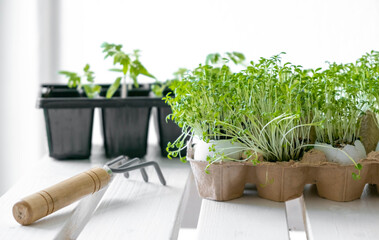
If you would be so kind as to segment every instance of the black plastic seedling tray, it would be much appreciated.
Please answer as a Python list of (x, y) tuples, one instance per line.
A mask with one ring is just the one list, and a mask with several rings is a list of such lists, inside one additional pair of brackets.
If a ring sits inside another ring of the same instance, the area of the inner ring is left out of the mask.
[[(156, 127), (158, 131), (159, 141), (159, 145), (161, 149), (161, 154), (166, 157), (168, 154), (167, 149), (167, 145), (169, 142), (173, 143), (182, 133), (182, 131), (180, 127), (174, 122), (170, 119), (166, 119), (168, 115), (172, 113), (171, 107), (169, 105), (165, 104), (164, 106), (157, 106), (157, 115), (155, 118)], [(173, 95), (172, 91), (168, 88), (165, 88), (163, 92), (163, 96), (166, 96), (170, 92), (172, 97)], [(186, 156), (186, 149), (185, 149), (181, 151), (181, 156)], [(177, 150), (175, 149), (170, 149), (173, 150)]]
[(64, 88), (50, 88), (49, 91), (42, 94), (38, 101), (38, 106), (44, 110), (44, 115), (49, 151), (49, 155), (57, 159), (84, 159), (89, 158), (91, 151), (91, 143), (93, 120), (94, 108), (86, 106), (80, 107), (71, 107), (69, 104), (64, 107), (58, 107), (53, 104), (48, 107), (44, 106), (45, 103), (50, 103), (50, 100), (59, 99), (61, 100), (58, 102), (65, 102), (69, 103), (72, 99), (78, 99), (82, 100), (86, 99), (86, 96), (80, 94), (75, 90)]
[[(163, 106), (165, 107), (159, 106), (161, 107), (157, 107), (157, 110), (156, 123), (159, 134), (159, 144), (161, 151), (162, 156), (167, 156), (168, 154), (167, 149), (167, 145), (170, 141), (172, 143), (181, 135), (182, 131), (180, 127), (170, 119), (165, 120), (167, 116), (172, 113), (171, 108), (168, 106)], [(181, 156), (186, 156), (186, 149), (185, 149), (181, 151)]]
[[(104, 141), (104, 145), (107, 157), (114, 157), (122, 154), (131, 157), (142, 157), (146, 154), (147, 144), (147, 138), (149, 118), (152, 107), (168, 106), (159, 98), (155, 98), (147, 96), (150, 90), (147, 88), (134, 89), (128, 93), (129, 97), (125, 98), (119, 98), (119, 92), (116, 92), (113, 98), (109, 99), (102, 97), (94, 99), (89, 99), (84, 96), (79, 94), (76, 89), (70, 89), (64, 85), (50, 84), (44, 84), (42, 88), (41, 94), (37, 101), (37, 107), (44, 109), (47, 134), (50, 156), (59, 159), (88, 158), (90, 156), (93, 119), (93, 112), (94, 108), (101, 108), (102, 126)], [(107, 89), (110, 85), (102, 85), (103, 89)], [(102, 91), (101, 95), (105, 96), (105, 91)]]
[[(128, 90), (128, 98), (120, 98), (120, 91), (115, 92), (114, 97), (106, 100), (113, 102), (112, 106), (101, 104), (101, 111), (102, 129), (104, 140), (104, 144), (106, 155), (109, 158), (121, 155), (126, 155), (130, 157), (142, 157), (146, 155), (147, 149), (147, 140), (151, 108), (154, 107), (150, 103), (155, 101), (149, 97), (150, 89), (141, 87), (137, 89)], [(129, 99), (128, 105), (116, 106), (120, 101), (125, 104), (127, 99)], [(100, 94), (105, 97), (105, 91)]]

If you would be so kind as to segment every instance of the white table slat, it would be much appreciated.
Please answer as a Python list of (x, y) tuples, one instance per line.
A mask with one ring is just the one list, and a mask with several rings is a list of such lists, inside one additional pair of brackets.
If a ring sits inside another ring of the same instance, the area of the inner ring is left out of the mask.
[(240, 240), (249, 239), (260, 239), (271, 240), (289, 239), (288, 229), (287, 224), (285, 203), (280, 203), (267, 200), (258, 197), (256, 190), (245, 190), (245, 196), (234, 200), (224, 202), (220, 202), (208, 200), (203, 200), (199, 220), (197, 232), (198, 239), (212, 239), (223, 240), (236, 239)]
[(360, 199), (350, 202), (337, 202), (324, 199), (317, 196), (316, 187), (315, 185), (307, 185), (304, 193), (307, 227), (309, 239), (322, 240), (330, 239), (337, 240), (339, 239), (344, 240), (348, 239), (350, 240), (379, 239), (379, 198), (375, 186), (366, 185), (363, 195)]
[[(79, 239), (165, 239), (176, 238), (184, 211), (180, 208), (185, 205), (187, 191), (186, 187), (190, 178), (190, 169), (189, 164), (184, 164), (177, 160), (170, 160), (160, 157), (158, 148), (150, 146), (146, 159), (158, 161), (167, 182), (167, 186), (161, 186), (153, 167), (148, 167), (149, 183), (144, 182), (138, 170), (131, 172), (129, 179), (124, 178), (122, 174), (118, 174), (107, 190), (97, 210), (79, 236)], [(12, 206), (19, 199), (79, 173), (87, 170), (95, 165), (103, 165), (106, 160), (102, 153), (96, 153), (91, 156), (91, 161), (86, 160), (70, 161), (57, 161), (47, 157), (43, 159), (29, 175), (25, 177), (0, 198), (0, 239), (54, 239), (70, 218), (77, 203), (73, 204), (50, 215), (29, 226), (21, 226), (12, 217)]]
[(149, 183), (143, 182), (139, 171), (132, 172), (128, 180), (121, 175), (117, 176), (110, 186), (96, 212), (90, 221), (79, 236), (80, 239), (176, 239), (178, 234), (186, 203), (187, 195), (189, 190), (187, 186), (189, 179), (189, 169), (187, 164), (184, 164), (177, 160), (170, 160), (166, 159), (159, 162), (167, 182), (167, 186), (163, 186), (159, 181), (156, 173), (153, 167), (146, 168), (149, 176)]

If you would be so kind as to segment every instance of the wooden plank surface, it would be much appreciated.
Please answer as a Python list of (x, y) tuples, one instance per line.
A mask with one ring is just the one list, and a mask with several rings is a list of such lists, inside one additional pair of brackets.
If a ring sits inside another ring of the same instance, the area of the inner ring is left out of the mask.
[(307, 185), (304, 192), (306, 219), (307, 228), (309, 239), (320, 240), (330, 239), (337, 240), (362, 240), (366, 239), (368, 240), (379, 239), (379, 197), (375, 186), (370, 185), (366, 185), (363, 195), (360, 199), (350, 202), (337, 202), (328, 200), (318, 197), (315, 185)]
[[(122, 175), (116, 176), (106, 193), (97, 211), (83, 231), (79, 238), (86, 239), (106, 239), (113, 232), (112, 239), (147, 239), (143, 236), (159, 236), (154, 234), (162, 234), (164, 239), (176, 237), (182, 216), (181, 203), (185, 201), (186, 185), (189, 178), (189, 166), (177, 160), (170, 160), (160, 157), (158, 147), (149, 146), (147, 160), (154, 160), (159, 162), (168, 185), (163, 187), (159, 182), (156, 174), (151, 167), (147, 168), (150, 179), (150, 183), (144, 183), (139, 172), (131, 172), (131, 179), (125, 179)], [(101, 166), (107, 161), (101, 150), (96, 151), (96, 146), (95, 151), (92, 155), (91, 160), (65, 161), (59, 161), (46, 157), (26, 176), (22, 178), (19, 182), (0, 198), (0, 239), (54, 239), (70, 217), (77, 203), (71, 205), (52, 214), (29, 226), (21, 226), (12, 217), (12, 207), (19, 199), (88, 169), (94, 166)], [(148, 227), (154, 225), (157, 227)]]
[(249, 239), (260, 239), (271, 240), (289, 239), (286, 215), (285, 203), (280, 203), (267, 200), (258, 197), (256, 189), (245, 190), (245, 195), (241, 198), (224, 202), (220, 202), (208, 200), (203, 200), (199, 220), (197, 232), (198, 239), (212, 239), (223, 240), (236, 239), (240, 240)]
[(149, 176), (149, 183), (143, 182), (139, 171), (131, 172), (130, 179), (126, 179), (121, 175), (116, 177), (106, 193), (101, 204), (90, 221), (79, 236), (79, 239), (153, 239), (176, 239), (177, 237), (183, 215), (189, 188), (188, 189), (189, 173), (190, 170), (188, 164), (184, 164), (178, 160), (163, 159), (157, 155), (148, 154), (147, 159), (160, 159), (159, 162), (167, 182), (167, 186), (162, 186), (153, 167), (146, 168)]

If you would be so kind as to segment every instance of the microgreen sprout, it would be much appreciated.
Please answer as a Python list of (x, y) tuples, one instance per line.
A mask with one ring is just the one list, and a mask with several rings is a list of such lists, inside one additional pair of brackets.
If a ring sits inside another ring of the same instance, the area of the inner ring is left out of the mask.
[[(280, 161), (299, 160), (305, 151), (315, 146), (315, 142), (326, 143), (330, 144), (334, 147), (340, 147), (352, 143), (359, 138), (360, 120), (367, 110), (379, 114), (379, 53), (374, 51), (363, 56), (354, 63), (346, 64), (329, 63), (328, 69), (304, 69), (300, 66), (281, 62), (282, 53), (269, 58), (262, 58), (252, 63), (241, 71), (234, 74), (226, 64), (220, 66), (200, 65), (178, 84), (175, 90), (175, 99), (169, 94), (163, 99), (172, 107), (173, 113), (170, 117), (183, 129), (183, 134), (173, 143), (168, 145), (168, 150), (173, 146), (185, 147), (184, 141), (189, 136), (197, 136), (204, 141), (226, 139), (240, 144), (237, 150), (242, 150), (250, 153), (243, 161), (249, 160), (252, 154), (261, 154), (266, 161)], [(207, 170), (211, 164), (220, 161), (231, 160), (224, 154), (220, 152), (208, 158)], [(207, 61), (213, 63), (226, 62), (220, 54), (208, 55)], [(353, 174), (353, 179), (359, 179), (362, 165), (356, 162), (348, 155), (358, 172)], [(169, 155), (176, 156), (178, 151), (169, 151)]]

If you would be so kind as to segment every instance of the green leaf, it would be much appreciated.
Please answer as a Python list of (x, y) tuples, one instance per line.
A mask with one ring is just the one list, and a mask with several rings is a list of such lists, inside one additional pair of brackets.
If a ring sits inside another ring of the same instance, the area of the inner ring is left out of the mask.
[(119, 76), (109, 88), (107, 91), (106, 95), (106, 99), (107, 97), (108, 99), (112, 97), (117, 90), (119, 88), (120, 84), (122, 78), (120, 77)]
[(89, 68), (90, 68), (89, 64), (86, 64), (83, 70), (85, 71), (83, 72), (88, 72)]
[(64, 75), (68, 78), (68, 86), (69, 88), (73, 88), (79, 86), (80, 86), (81, 82), (81, 77), (77, 75), (77, 73), (66, 71), (61, 71), (57, 73)]
[(97, 97), (99, 94), (101, 90), (101, 86), (97, 85), (90, 84), (86, 84), (84, 85), (83, 85), (85, 93), (86, 93), (87, 97), (92, 99), (93, 98)]
[(57, 73), (68, 76), (75, 75), (76, 75), (76, 73), (67, 71), (60, 71)]
[(360, 180), (361, 178), (361, 176), (355, 173), (352, 173), (352, 176), (354, 180)]
[(86, 65), (83, 70), (84, 70), (84, 76), (88, 77), (87, 78), (87, 81), (91, 83), (94, 83), (94, 72), (92, 71), (90, 71), (90, 66), (91, 65), (87, 64)]
[(116, 72), (123, 72), (123, 70), (121, 69), (111, 68), (113, 69), (109, 69), (109, 71)]
[(155, 77), (147, 71), (147, 70), (142, 64), (139, 60), (135, 60), (132, 65), (133, 65), (136, 76), (138, 76), (140, 74), (144, 75), (151, 78), (155, 79)]
[(237, 52), (232, 52), (232, 54), (238, 58), (239, 58), (239, 61), (240, 63), (246, 59), (243, 53)]
[(219, 53), (214, 53), (212, 54), (208, 54), (206, 58), (205, 64), (208, 65), (211, 63), (211, 64), (215, 64), (219, 63), (219, 58), (220, 60), (221, 56)]
[(359, 170), (362, 170), (362, 165), (359, 163), (358, 163), (355, 168)]

